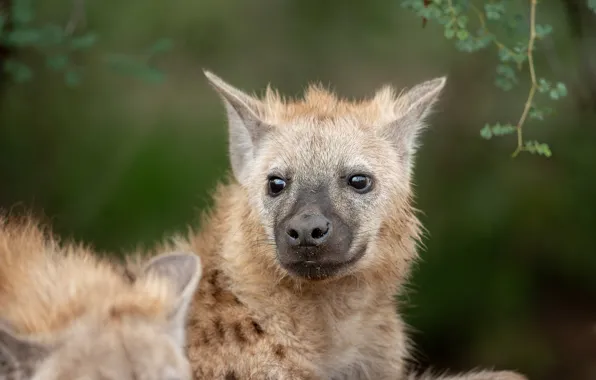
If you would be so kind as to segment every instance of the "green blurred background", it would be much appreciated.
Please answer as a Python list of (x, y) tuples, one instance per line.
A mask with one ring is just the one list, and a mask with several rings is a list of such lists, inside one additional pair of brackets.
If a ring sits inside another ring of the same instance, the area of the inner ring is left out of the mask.
[[(197, 221), (198, 212), (210, 204), (209, 193), (227, 170), (225, 111), (200, 72), (205, 67), (246, 91), (261, 91), (269, 82), (287, 95), (298, 95), (309, 81), (320, 81), (347, 97), (367, 96), (386, 82), (401, 88), (438, 75), (449, 75), (448, 85), (422, 141), (416, 168), (417, 206), (427, 231), (422, 257), (408, 290), (404, 312), (412, 330), (419, 364), (456, 370), (484, 367), (518, 369), (536, 380), (596, 380), (596, 47), (596, 17), (578, 0), (540, 2), (540, 16), (552, 23), (555, 33), (537, 63), (537, 71), (568, 84), (569, 97), (555, 104), (558, 113), (543, 122), (528, 122), (527, 137), (550, 143), (554, 156), (548, 159), (523, 153), (513, 161), (514, 136), (488, 141), (480, 139), (479, 130), (487, 122), (517, 122), (527, 95), (527, 81), (507, 94), (494, 86), (496, 53), (492, 48), (473, 54), (458, 53), (444, 37), (442, 28), (430, 22), (423, 30), (420, 19), (401, 7), (399, 1), (282, 0), (224, 1), (105, 0), (87, 2), (87, 27), (101, 35), (98, 48), (77, 58), (87, 67), (80, 87), (66, 87), (61, 76), (44, 68), (42, 61), (32, 54), (22, 56), (34, 68), (35, 80), (21, 85), (2, 80), (0, 92), (0, 207), (14, 211), (31, 209), (50, 220), (58, 234), (94, 245), (97, 249), (119, 253), (143, 244), (150, 244)], [(98, 59), (104, 51), (134, 52), (162, 37), (171, 38), (175, 45), (157, 63), (167, 76), (162, 84), (152, 84), (108, 70)], [(70, 1), (37, 2), (40, 20), (65, 20), (69, 13)]]

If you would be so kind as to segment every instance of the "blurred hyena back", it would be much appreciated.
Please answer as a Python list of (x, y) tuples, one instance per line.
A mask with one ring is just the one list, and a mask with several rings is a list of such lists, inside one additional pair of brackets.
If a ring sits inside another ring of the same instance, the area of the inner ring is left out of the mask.
[(188, 380), (192, 378), (189, 364), (184, 351), (184, 327), (189, 303), (201, 277), (201, 262), (197, 255), (178, 252), (165, 253), (153, 258), (143, 267), (134, 281), (127, 280), (116, 265), (101, 260), (85, 247), (72, 244), (61, 245), (35, 223), (0, 221), (0, 380), (66, 380), (123, 380), (127, 379), (164, 380)]

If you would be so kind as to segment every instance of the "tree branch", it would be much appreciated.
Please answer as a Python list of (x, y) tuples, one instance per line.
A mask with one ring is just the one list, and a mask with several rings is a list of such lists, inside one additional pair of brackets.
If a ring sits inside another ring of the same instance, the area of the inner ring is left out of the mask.
[(531, 7), (530, 12), (530, 35), (527, 52), (529, 69), (531, 78), (531, 87), (525, 105), (523, 112), (516, 127), (517, 131), (517, 149), (513, 152), (512, 157), (516, 157), (520, 152), (524, 150), (523, 141), (523, 126), (527, 118), (529, 112), (532, 106), (535, 93), (538, 87), (535, 71), (533, 56), (533, 52), (536, 35), (536, 10), (537, 0), (530, 0)]

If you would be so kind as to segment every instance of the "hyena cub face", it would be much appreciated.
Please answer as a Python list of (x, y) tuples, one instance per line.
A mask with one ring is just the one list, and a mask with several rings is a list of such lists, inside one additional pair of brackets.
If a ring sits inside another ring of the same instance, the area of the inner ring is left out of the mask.
[(206, 76), (222, 97), (227, 110), (230, 137), (229, 150), (233, 172), (239, 183), (247, 189), (251, 204), (259, 214), (268, 239), (275, 241), (277, 262), (291, 275), (313, 280), (337, 277), (356, 271), (376, 259), (368, 254), (374, 245), (382, 222), (397, 203), (407, 201), (417, 135), (445, 83), (445, 77), (427, 81), (397, 97), (389, 86), (379, 90), (373, 98), (357, 102), (344, 101), (319, 87), (311, 86), (302, 101), (285, 102), (271, 90), (261, 99), (250, 96), (233, 87), (207, 71)]
[[(77, 319), (65, 331), (53, 332), (43, 336), (26, 336), (16, 333), (7, 322), (0, 325), (0, 379), (17, 380), (136, 380), (192, 380), (192, 373), (184, 349), (186, 313), (201, 276), (201, 266), (199, 257), (193, 254), (174, 253), (157, 256), (147, 264), (142, 276), (135, 280), (131, 290), (130, 301), (108, 306), (104, 313), (90, 313)], [(141, 307), (133, 301), (137, 297), (144, 297), (150, 294)], [(156, 296), (154, 306), (145, 302)], [(126, 300), (128, 295), (117, 295)], [(166, 288), (163, 281), (169, 282)]]
[(304, 118), (280, 125), (270, 140), (264, 141), (261, 149), (255, 160), (254, 176), (250, 185), (254, 200), (260, 210), (262, 222), (270, 232), (277, 248), (277, 257), (282, 267), (292, 274), (310, 279), (320, 279), (340, 275), (350, 269), (364, 256), (373, 240), (382, 218), (390, 194), (395, 193), (395, 185), (400, 183), (387, 168), (399, 160), (395, 151), (387, 142), (362, 130), (356, 120), (315, 120)]

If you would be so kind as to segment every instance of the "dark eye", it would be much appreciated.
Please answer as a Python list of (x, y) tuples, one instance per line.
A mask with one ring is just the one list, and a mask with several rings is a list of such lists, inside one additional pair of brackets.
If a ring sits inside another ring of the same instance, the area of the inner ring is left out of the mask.
[(277, 195), (283, 191), (286, 186), (286, 181), (278, 177), (270, 177), (268, 180), (268, 190), (270, 195), (273, 196)]
[(370, 178), (364, 175), (354, 175), (348, 178), (348, 184), (356, 190), (361, 193), (367, 192), (370, 188), (372, 183)]

